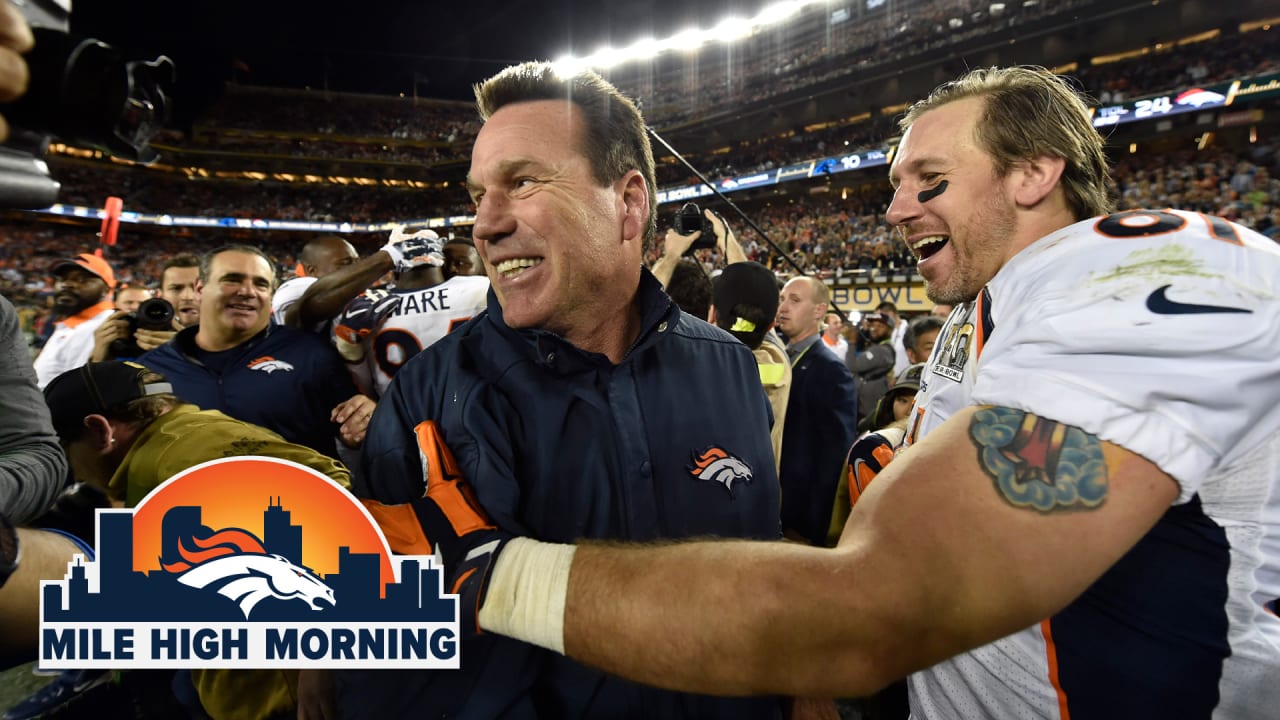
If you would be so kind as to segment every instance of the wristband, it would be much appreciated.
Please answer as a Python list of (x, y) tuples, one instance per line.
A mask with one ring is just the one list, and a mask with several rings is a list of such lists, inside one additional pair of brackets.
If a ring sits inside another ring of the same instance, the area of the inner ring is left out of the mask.
[(478, 624), (483, 631), (504, 635), (564, 654), (564, 616), (569, 574), (576, 546), (542, 542), (519, 536), (507, 543), (495, 561), (485, 600), (478, 614)]

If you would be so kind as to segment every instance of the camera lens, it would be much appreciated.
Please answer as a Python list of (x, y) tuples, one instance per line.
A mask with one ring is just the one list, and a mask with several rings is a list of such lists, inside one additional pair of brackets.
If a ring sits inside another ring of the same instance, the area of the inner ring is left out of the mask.
[(151, 298), (141, 303), (136, 312), (139, 326), (148, 329), (157, 330), (169, 328), (175, 315), (174, 307), (166, 300), (162, 298)]

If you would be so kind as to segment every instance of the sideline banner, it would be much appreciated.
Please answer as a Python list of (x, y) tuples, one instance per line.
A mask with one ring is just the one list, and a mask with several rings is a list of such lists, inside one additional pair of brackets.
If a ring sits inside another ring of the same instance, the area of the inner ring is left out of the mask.
[(832, 304), (847, 313), (854, 311), (863, 312), (874, 311), (879, 303), (886, 301), (893, 302), (901, 313), (929, 312), (935, 304), (927, 298), (923, 281), (914, 282), (888, 282), (871, 284), (839, 285), (830, 287)]

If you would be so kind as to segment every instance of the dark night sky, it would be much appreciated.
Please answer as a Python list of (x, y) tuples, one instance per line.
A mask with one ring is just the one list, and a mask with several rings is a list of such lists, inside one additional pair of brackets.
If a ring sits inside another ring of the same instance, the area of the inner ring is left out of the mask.
[(568, 50), (580, 55), (594, 51), (604, 41), (626, 44), (645, 34), (670, 34), (695, 21), (707, 26), (733, 8), (745, 16), (757, 12), (767, 0), (715, 0), (708, 2), (669, 0), (597, 0), (588, 3), (563, 0), (452, 0), (448, 3), (400, 0), (337, 1), (322, 0), (74, 0), (72, 32), (102, 39), (134, 57), (170, 56), (177, 63), (179, 103), (192, 111), (232, 77), (234, 60), (244, 64), (239, 76), (258, 86), (329, 88), (333, 90), (388, 94), (411, 93), (416, 76), (421, 96), (471, 100), (470, 85), (511, 63), (529, 59), (553, 59)]

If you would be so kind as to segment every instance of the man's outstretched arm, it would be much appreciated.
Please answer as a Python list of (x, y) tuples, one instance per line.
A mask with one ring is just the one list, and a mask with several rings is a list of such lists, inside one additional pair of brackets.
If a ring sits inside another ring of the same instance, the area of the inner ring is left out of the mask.
[[(545, 568), (571, 561), (563, 612), (563, 651), (578, 660), (637, 681), (678, 690), (731, 695), (774, 693), (801, 696), (842, 696), (867, 694), (910, 672), (1033, 625), (1056, 612), (1081, 593), (1148, 531), (1177, 497), (1177, 484), (1148, 460), (1078, 430), (1007, 408), (966, 408), (891, 464), (857, 505), (837, 548), (823, 549), (781, 543), (711, 542), (652, 547), (584, 545), (571, 554), (563, 547), (516, 539), (499, 557), (479, 624), (485, 629), (546, 645), (548, 623), (527, 597), (534, 579), (519, 577), (528, 568), (546, 578)], [(1100, 460), (1093, 475), (1081, 476), (1039, 463), (1038, 447), (991, 448), (991, 437), (1006, 437), (1022, 428), (1040, 431), (1034, 437), (1069, 443)], [(1068, 490), (1042, 509), (1020, 506), (1031, 483)], [(555, 608), (554, 592), (533, 602)], [(525, 543), (537, 546), (531, 562)]]

